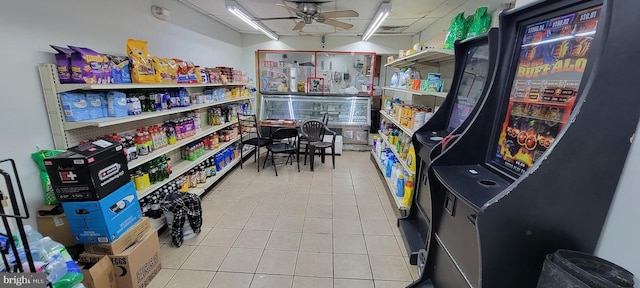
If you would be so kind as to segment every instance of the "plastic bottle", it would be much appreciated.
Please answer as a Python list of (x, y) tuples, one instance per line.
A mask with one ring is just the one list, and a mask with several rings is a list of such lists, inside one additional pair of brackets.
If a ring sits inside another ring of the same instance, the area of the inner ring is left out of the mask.
[(143, 133), (142, 132), (138, 132), (135, 139), (138, 152), (138, 154), (142, 156), (147, 155), (148, 155), (149, 151), (147, 145), (146, 140)]
[(150, 152), (148, 153), (152, 153), (154, 149), (153, 144), (153, 140), (152, 142), (151, 136), (150, 136), (148, 131), (144, 131), (143, 134), (143, 138), (148, 151)]
[(396, 196), (400, 197), (404, 197), (405, 192), (404, 189), (405, 184), (404, 181), (404, 177), (403, 173), (399, 173), (397, 178), (396, 185), (397, 187)]
[(83, 278), (82, 273), (78, 266), (72, 259), (64, 246), (48, 237), (44, 237), (39, 241), (42, 247), (41, 259), (46, 262), (45, 271), (47, 275), (47, 280), (53, 283), (53, 288), (71, 287), (76, 284), (81, 282)]
[(403, 200), (403, 204), (406, 208), (407, 207), (411, 206), (412, 202), (414, 187), (414, 181), (413, 176), (409, 176), (408, 180), (405, 183)]
[(392, 172), (390, 180), (391, 180), (392, 185), (396, 183), (397, 183), (398, 175), (399, 173), (398, 168), (399, 168), (396, 161), (398, 160), (395, 157), (394, 160), (392, 164)]
[(385, 177), (390, 178), (392, 175), (394, 165), (393, 164), (393, 159), (389, 157), (391, 157), (392, 156), (387, 156), (386, 160), (386, 164)]

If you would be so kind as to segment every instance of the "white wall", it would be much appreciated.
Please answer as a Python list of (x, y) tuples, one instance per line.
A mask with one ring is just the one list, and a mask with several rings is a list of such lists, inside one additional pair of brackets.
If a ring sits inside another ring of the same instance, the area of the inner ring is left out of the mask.
[(379, 54), (397, 54), (399, 49), (406, 49), (411, 46), (411, 36), (395, 36), (373, 37), (366, 42), (362, 41), (360, 37), (336, 37), (326, 36), (325, 48), (322, 48), (321, 37), (317, 36), (281, 36), (278, 41), (273, 41), (264, 36), (260, 35), (242, 34), (243, 41), (244, 69), (248, 71), (251, 75), (255, 75), (255, 57), (253, 56), (257, 50), (315, 50), (338, 51), (349, 51), (372, 52)]
[[(0, 85), (4, 102), (0, 107), (0, 133), (3, 137), (0, 143), (0, 159), (11, 158), (16, 159), (29, 207), (33, 214), (43, 202), (43, 194), (39, 179), (39, 170), (30, 158), (30, 154), (36, 151), (36, 145), (42, 149), (53, 149), (53, 143), (36, 66), (40, 63), (54, 63), (53, 52), (49, 45), (76, 45), (91, 48), (99, 52), (125, 55), (126, 38), (148, 39), (150, 54), (168, 57), (178, 57), (208, 66), (224, 65), (238, 67), (242, 54), (240, 34), (213, 20), (173, 0), (112, 0), (108, 1), (94, 0), (79, 1), (65, 0), (47, 1), (23, 0), (19, 1), (3, 1), (0, 5), (0, 38), (3, 44), (0, 48), (0, 57), (4, 68), (0, 74)], [(172, 10), (172, 22), (163, 22), (152, 17), (150, 7), (153, 2)], [(34, 216), (27, 222), (34, 223)]]
[(640, 151), (640, 126), (638, 127), (635, 134), (635, 140), (632, 144), (611, 208), (595, 253), (599, 257), (604, 258), (621, 266), (627, 269), (636, 275), (636, 277), (640, 276), (640, 250), (637, 245), (640, 243), (640, 231), (638, 227), (637, 221), (640, 217), (638, 206), (640, 202), (640, 195), (639, 191), (640, 183)]

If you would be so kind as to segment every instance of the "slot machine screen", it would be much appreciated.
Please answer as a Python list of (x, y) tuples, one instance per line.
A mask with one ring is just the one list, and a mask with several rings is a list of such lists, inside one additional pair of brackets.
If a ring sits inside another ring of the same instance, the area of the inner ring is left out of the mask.
[(578, 91), (587, 62), (591, 44), (596, 32), (601, 5), (525, 25), (523, 25), (520, 35), (521, 42), (511, 87), (509, 91), (510, 95), (506, 108), (502, 113), (502, 122), (497, 129), (494, 140), (493, 149), (489, 153), (489, 163), (515, 177), (525, 172), (545, 153), (569, 119), (578, 95)]
[(461, 125), (473, 110), (481, 94), (486, 81), (489, 68), (489, 50), (488, 43), (484, 43), (476, 47), (469, 49), (465, 64), (465, 68), (458, 87), (456, 96), (448, 123), (447, 131), (451, 132)]

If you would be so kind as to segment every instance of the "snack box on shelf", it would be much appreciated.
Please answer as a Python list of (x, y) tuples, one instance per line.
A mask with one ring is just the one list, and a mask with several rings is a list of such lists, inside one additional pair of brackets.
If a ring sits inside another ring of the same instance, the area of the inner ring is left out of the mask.
[(53, 157), (45, 159), (44, 163), (57, 199), (61, 202), (95, 200), (102, 199), (131, 180), (130, 177), (126, 158), (121, 144), (109, 139), (102, 138), (95, 141), (82, 144), (71, 148), (67, 151)]
[(136, 224), (142, 216), (142, 212), (140, 208), (136, 191), (132, 182), (129, 182), (99, 201), (67, 202), (61, 203), (64, 209), (76, 244), (84, 244), (113, 243), (131, 227)]

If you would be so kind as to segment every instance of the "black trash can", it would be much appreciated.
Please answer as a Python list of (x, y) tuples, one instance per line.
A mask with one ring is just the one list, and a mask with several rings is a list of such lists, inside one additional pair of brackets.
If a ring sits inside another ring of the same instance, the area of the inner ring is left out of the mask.
[(537, 285), (538, 288), (611, 288), (634, 287), (634, 277), (632, 273), (617, 265), (605, 260), (586, 253), (566, 250), (559, 250), (552, 254), (547, 255)]

